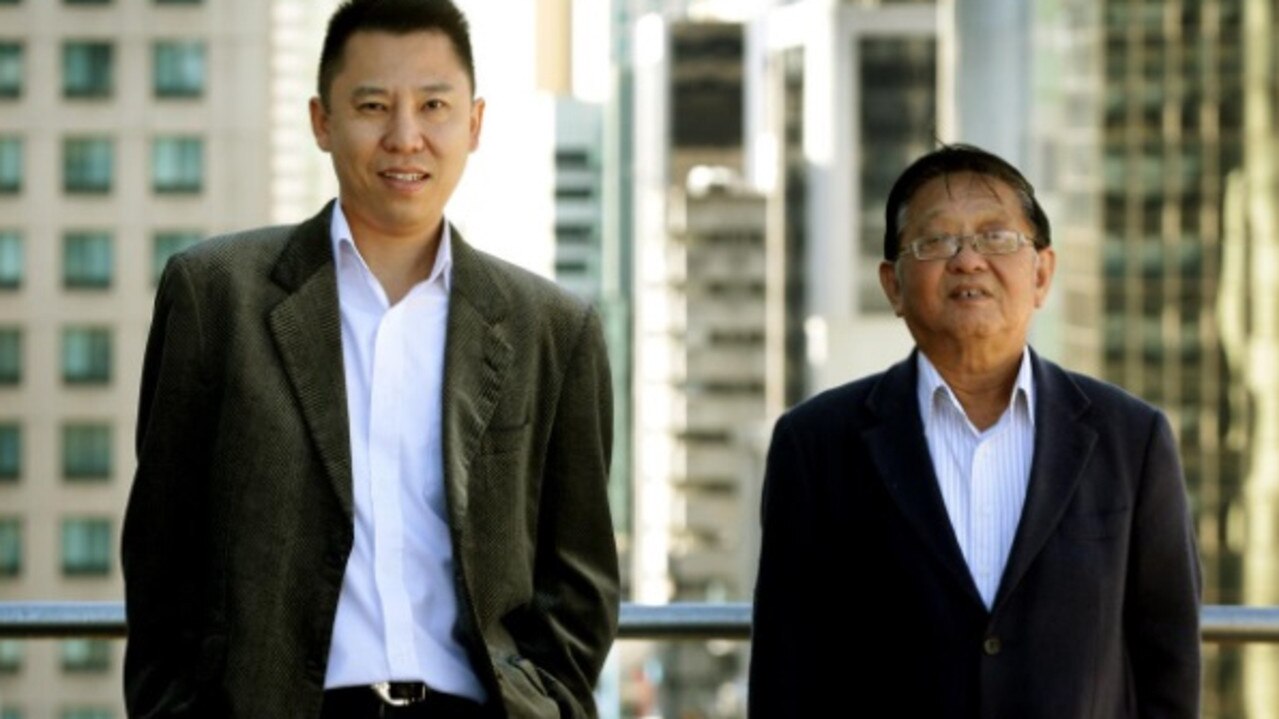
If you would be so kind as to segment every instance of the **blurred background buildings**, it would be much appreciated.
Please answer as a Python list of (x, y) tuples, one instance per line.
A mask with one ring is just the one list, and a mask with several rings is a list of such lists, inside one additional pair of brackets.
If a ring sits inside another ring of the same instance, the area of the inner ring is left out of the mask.
[[(973, 142), (1014, 160), (1039, 187), (1054, 223), (1060, 270), (1031, 340), (1047, 357), (1109, 380), (1165, 408), (1178, 434), (1202, 549), (1207, 603), (1279, 604), (1279, 74), (1274, 4), (1260, 0), (525, 0), (493, 4), (470, 0), (480, 94), (489, 101), (484, 137), (448, 213), (471, 241), (557, 279), (603, 311), (614, 373), (617, 438), (611, 492), (628, 601), (749, 601), (754, 580), (760, 483), (771, 425), (781, 411), (817, 391), (881, 369), (906, 355), (912, 343), (880, 292), (877, 278), (886, 190), (905, 164), (941, 141)], [(336, 192), (326, 157), (314, 149), (305, 115), (325, 20), (338, 0), (0, 0), (0, 600), (118, 599), (122, 592), (116, 547), (133, 464), (132, 437), (138, 376), (156, 278), (170, 254), (219, 231), (304, 219)], [(603, 715), (614, 717), (743, 717), (747, 644), (619, 642), (601, 689)], [(121, 717), (119, 641), (0, 642), (0, 719)], [(1279, 657), (1273, 647), (1206, 647), (1205, 717), (1279, 717)]]

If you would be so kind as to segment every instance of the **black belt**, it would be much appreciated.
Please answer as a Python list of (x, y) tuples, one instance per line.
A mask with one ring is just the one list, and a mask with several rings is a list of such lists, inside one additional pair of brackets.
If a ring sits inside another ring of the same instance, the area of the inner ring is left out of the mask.
[(321, 719), (371, 719), (375, 718), (432, 719), (478, 719), (484, 716), (483, 706), (468, 698), (433, 690), (421, 682), (389, 682), (374, 685), (336, 688), (325, 690)]

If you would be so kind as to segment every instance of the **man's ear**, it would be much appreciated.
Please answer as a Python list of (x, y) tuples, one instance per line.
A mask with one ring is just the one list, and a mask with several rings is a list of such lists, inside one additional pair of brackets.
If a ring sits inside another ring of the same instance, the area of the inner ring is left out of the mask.
[(1036, 251), (1035, 280), (1035, 308), (1041, 307), (1046, 300), (1052, 281), (1055, 270), (1055, 251), (1050, 247)]
[(324, 152), (330, 152), (330, 136), (328, 128), (328, 112), (320, 98), (316, 96), (311, 98), (309, 102), (309, 111), (313, 133), (317, 146)]
[(882, 261), (879, 267), (879, 278), (885, 294), (898, 317), (902, 316), (902, 301), (903, 291), (901, 285), (901, 280), (897, 264), (887, 261)]
[(472, 152), (478, 148), (482, 128), (485, 106), (485, 101), (481, 98), (475, 98), (472, 103), (469, 128), (470, 138), (470, 150)]

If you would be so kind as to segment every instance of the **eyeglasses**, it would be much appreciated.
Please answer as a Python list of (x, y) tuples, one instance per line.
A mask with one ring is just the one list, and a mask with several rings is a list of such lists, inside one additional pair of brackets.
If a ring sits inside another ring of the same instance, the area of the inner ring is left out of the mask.
[(916, 259), (923, 261), (938, 260), (948, 260), (959, 253), (965, 241), (979, 254), (987, 256), (1010, 254), (1015, 252), (1024, 244), (1033, 244), (1033, 238), (1019, 232), (1010, 230), (995, 230), (968, 235), (943, 235), (919, 238), (905, 245), (904, 249), (909, 249)]

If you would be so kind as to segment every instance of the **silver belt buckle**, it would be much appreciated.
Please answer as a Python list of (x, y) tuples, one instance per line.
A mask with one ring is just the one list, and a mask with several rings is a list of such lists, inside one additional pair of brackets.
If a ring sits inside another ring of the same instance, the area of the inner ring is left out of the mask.
[(371, 688), (381, 701), (390, 706), (399, 708), (409, 706), (425, 699), (425, 689), (422, 696), (403, 698), (392, 696), (391, 691), (392, 682), (379, 682), (371, 685)]

